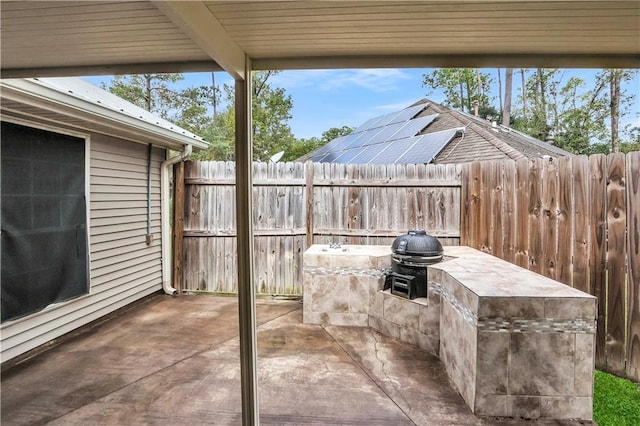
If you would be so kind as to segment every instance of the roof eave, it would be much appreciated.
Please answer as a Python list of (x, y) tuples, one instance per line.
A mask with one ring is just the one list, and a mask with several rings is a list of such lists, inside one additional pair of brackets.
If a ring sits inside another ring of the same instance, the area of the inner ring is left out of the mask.
[(90, 123), (98, 121), (109, 127), (125, 130), (130, 134), (130, 139), (135, 141), (142, 135), (152, 139), (156, 145), (175, 149), (180, 146), (192, 145), (195, 149), (207, 149), (206, 142), (160, 127), (136, 118), (87, 101), (36, 83), (30, 80), (0, 80), (1, 96), (7, 99), (82, 119), (90, 125), (86, 128), (91, 129)]

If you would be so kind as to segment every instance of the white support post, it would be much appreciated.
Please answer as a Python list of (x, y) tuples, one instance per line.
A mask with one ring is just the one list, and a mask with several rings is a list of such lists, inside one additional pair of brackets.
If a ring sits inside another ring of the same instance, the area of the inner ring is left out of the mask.
[(242, 407), (242, 425), (251, 426), (259, 424), (259, 408), (256, 361), (257, 355), (255, 288), (253, 277), (254, 266), (253, 262), (252, 177), (251, 103), (252, 99), (251, 62), (248, 56), (245, 62), (244, 80), (240, 79), (235, 79), (235, 115), (236, 199), (237, 258), (240, 347)]

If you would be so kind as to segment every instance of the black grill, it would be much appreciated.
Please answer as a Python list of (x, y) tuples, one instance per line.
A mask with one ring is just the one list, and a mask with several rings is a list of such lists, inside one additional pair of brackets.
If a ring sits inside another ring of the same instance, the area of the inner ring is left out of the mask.
[(428, 265), (441, 261), (443, 256), (443, 249), (441, 243), (434, 237), (426, 234), (425, 230), (410, 230), (407, 234), (397, 237), (392, 244), (392, 272), (386, 277), (385, 288), (391, 288), (391, 293), (404, 298), (413, 299), (427, 296)]

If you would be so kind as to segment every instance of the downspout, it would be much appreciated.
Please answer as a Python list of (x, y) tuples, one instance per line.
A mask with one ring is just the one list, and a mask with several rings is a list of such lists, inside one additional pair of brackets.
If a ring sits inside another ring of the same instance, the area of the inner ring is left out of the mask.
[(148, 144), (147, 163), (147, 217), (146, 240), (146, 244), (150, 246), (153, 241), (153, 236), (151, 233), (151, 177), (152, 155), (152, 144)]
[(177, 291), (172, 285), (172, 276), (170, 256), (171, 250), (171, 230), (169, 217), (170, 213), (169, 208), (170, 197), (169, 172), (169, 168), (175, 164), (188, 158), (192, 153), (192, 145), (187, 145), (182, 153), (163, 162), (161, 166), (161, 213), (162, 235), (162, 286), (165, 293), (169, 295), (176, 295)]

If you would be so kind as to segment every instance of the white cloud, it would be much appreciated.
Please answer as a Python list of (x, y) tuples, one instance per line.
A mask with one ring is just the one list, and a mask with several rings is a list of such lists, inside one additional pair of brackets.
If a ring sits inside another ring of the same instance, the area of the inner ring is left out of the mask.
[(387, 92), (397, 89), (399, 82), (412, 79), (405, 71), (397, 69), (362, 69), (360, 70), (349, 70), (335, 71), (334, 75), (322, 82), (321, 87), (324, 90), (333, 90), (356, 86), (375, 92)]
[(371, 109), (377, 112), (389, 112), (398, 111), (402, 109), (406, 108), (413, 104), (419, 100), (415, 97), (409, 97), (401, 101), (379, 105), (375, 106)]
[(302, 71), (284, 71), (274, 76), (269, 79), (270, 84), (290, 89), (292, 88), (316, 86), (319, 81), (323, 81), (330, 77), (330, 74), (334, 71), (328, 70), (306, 70)]
[(409, 80), (412, 78), (407, 72), (399, 69), (359, 69), (355, 70), (320, 70), (298, 71), (286, 71), (273, 77), (272, 82), (276, 85), (283, 86), (288, 88), (299, 87), (308, 87), (312, 86), (324, 91), (333, 91), (357, 87), (363, 88), (378, 93), (391, 91), (397, 89), (399, 82)]

